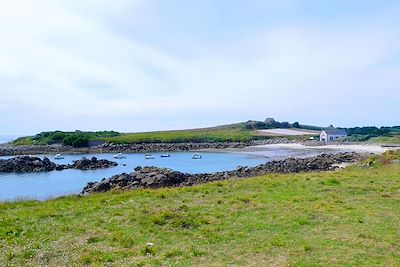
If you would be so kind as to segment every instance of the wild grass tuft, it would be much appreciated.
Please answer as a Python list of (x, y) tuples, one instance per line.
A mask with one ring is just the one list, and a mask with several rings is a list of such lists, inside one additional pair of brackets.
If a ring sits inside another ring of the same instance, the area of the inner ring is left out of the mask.
[[(87, 265), (98, 266), (110, 265), (117, 266), (263, 266), (276, 264), (286, 266), (367, 266), (400, 266), (400, 249), (397, 232), (400, 227), (400, 211), (399, 206), (400, 192), (400, 164), (381, 164), (380, 158), (376, 157), (373, 167), (355, 166), (336, 172), (279, 175), (275, 174), (260, 177), (222, 181), (193, 187), (150, 190), (137, 190), (129, 192), (113, 192), (82, 197), (70, 196), (43, 202), (35, 201), (23, 201), (11, 203), (0, 203), (0, 266), (58, 266), (62, 265), (75, 266)], [(399, 159), (399, 152), (381, 157)]]

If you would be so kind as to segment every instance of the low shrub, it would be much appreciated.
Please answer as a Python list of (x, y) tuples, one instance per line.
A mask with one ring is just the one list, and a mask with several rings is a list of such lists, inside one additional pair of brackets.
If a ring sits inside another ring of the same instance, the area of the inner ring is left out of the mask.
[(65, 146), (82, 147), (87, 147), (88, 145), (89, 140), (86, 136), (80, 135), (71, 135), (64, 138), (62, 144)]

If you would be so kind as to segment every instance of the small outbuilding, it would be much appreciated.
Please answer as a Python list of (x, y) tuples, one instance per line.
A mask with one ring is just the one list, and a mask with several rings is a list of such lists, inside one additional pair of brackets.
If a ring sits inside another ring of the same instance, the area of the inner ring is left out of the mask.
[(344, 130), (333, 128), (328, 128), (330, 129), (323, 130), (320, 135), (320, 141), (325, 143), (325, 144), (333, 142), (333, 141), (347, 137), (348, 133)]

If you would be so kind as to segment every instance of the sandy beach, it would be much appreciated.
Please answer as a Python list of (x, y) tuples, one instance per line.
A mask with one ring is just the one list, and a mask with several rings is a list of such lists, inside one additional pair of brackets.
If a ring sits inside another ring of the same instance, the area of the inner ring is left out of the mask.
[(283, 148), (287, 149), (300, 150), (304, 150), (327, 151), (345, 151), (350, 152), (352, 151), (360, 153), (366, 153), (381, 154), (385, 152), (394, 148), (383, 147), (378, 145), (361, 144), (357, 145), (337, 145), (337, 144), (321, 146), (306, 146), (300, 143), (291, 143), (289, 144), (271, 144), (255, 146), (251, 146), (244, 149), (244, 151), (251, 152), (261, 152), (264, 150)]

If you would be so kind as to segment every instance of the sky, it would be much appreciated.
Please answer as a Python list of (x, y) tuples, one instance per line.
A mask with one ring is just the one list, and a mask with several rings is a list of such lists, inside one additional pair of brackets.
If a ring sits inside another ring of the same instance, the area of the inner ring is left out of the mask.
[(325, 126), (332, 124), (336, 126), (399, 125), (400, 104), (400, 1), (339, 0), (335, 1), (299, 0), (87, 0), (0, 0), (0, 134), (31, 134), (51, 130), (114, 130), (125, 132), (196, 128), (249, 120), (263, 120), (268, 116), (278, 120)]

